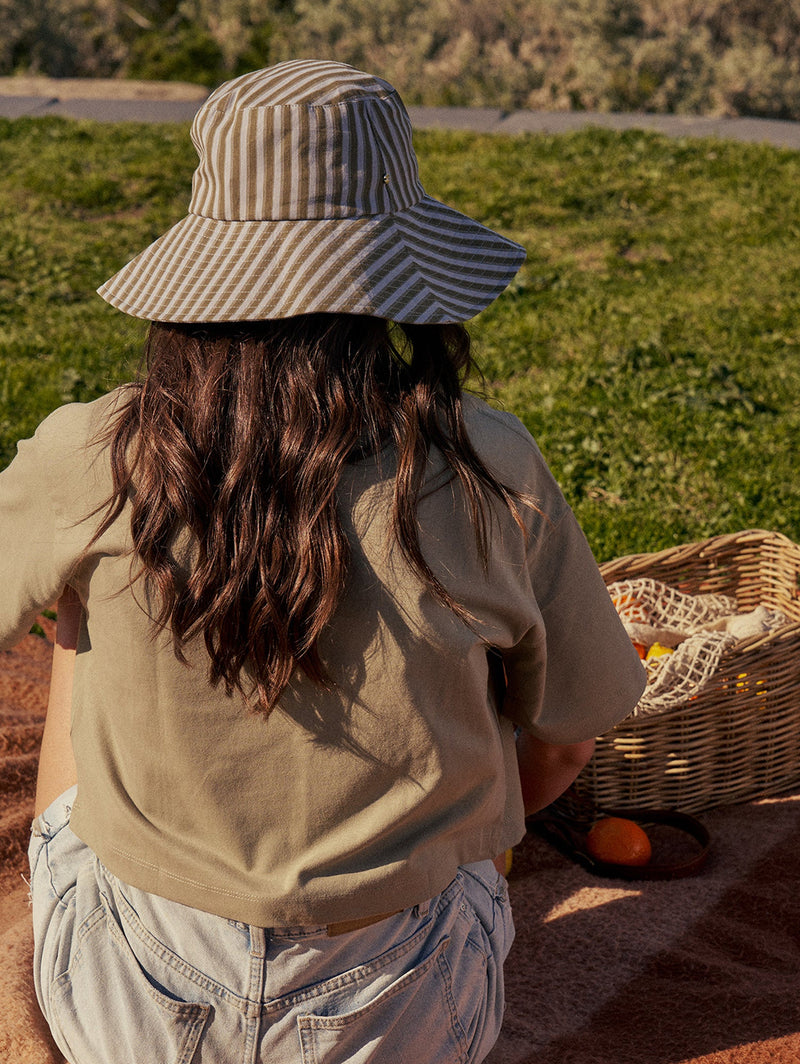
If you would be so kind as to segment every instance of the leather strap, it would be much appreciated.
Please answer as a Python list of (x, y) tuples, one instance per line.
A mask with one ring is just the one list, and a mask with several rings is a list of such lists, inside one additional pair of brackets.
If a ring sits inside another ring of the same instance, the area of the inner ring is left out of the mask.
[(369, 917), (359, 918), (332, 923), (327, 925), (327, 934), (329, 938), (370, 926), (397, 914), (404, 910), (396, 910), (392, 912), (376, 915)]
[[(570, 816), (555, 805), (527, 818), (526, 826), (548, 841), (566, 856), (580, 864), (594, 875), (629, 880), (669, 880), (698, 875), (706, 862), (711, 844), (709, 832), (701, 822), (691, 815), (673, 810), (635, 808), (618, 810), (592, 807), (591, 815)], [(699, 845), (697, 852), (689, 858), (676, 861), (659, 861), (657, 851), (650, 863), (640, 866), (625, 865), (598, 860), (589, 853), (586, 847), (586, 836), (595, 822), (603, 817), (622, 817), (633, 821), (644, 827), (648, 825), (668, 825), (691, 836)]]

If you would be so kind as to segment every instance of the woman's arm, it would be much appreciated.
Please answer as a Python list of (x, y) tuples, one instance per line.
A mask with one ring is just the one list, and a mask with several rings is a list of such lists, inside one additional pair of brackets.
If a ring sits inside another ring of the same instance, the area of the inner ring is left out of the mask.
[[(595, 747), (595, 739), (572, 744), (558, 745), (545, 742), (526, 732), (522, 732), (517, 739), (517, 756), (525, 814), (529, 816), (550, 804), (566, 790), (591, 758)], [(508, 868), (507, 855), (500, 855), (494, 858), (495, 867), (502, 874), (507, 874)]]
[(549, 805), (567, 789), (591, 758), (595, 747), (595, 739), (572, 744), (558, 745), (545, 742), (526, 732), (522, 732), (517, 741), (517, 756), (526, 816), (530, 815)]
[(58, 602), (56, 643), (54, 649), (48, 708), (40, 755), (34, 813), (37, 817), (61, 794), (76, 782), (77, 776), (70, 735), (73, 675), (78, 634), (82, 608), (78, 595), (68, 586)]

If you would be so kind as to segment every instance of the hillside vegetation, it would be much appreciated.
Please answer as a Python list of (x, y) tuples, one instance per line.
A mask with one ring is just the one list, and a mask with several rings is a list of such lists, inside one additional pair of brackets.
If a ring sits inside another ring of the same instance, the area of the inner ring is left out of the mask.
[[(796, 458), (800, 419), (800, 336), (798, 326), (800, 263), (800, 153), (714, 140), (672, 140), (641, 132), (616, 133), (597, 129), (561, 136), (491, 136), (427, 131), (415, 138), (427, 190), (526, 245), (529, 257), (510, 289), (472, 324), (484, 380), (472, 383), (521, 417), (535, 435), (601, 559), (754, 526), (772, 528), (800, 540), (800, 500)], [(94, 294), (95, 288), (185, 212), (195, 157), (185, 126), (105, 125), (48, 118), (0, 121), (0, 466), (11, 460), (16, 442), (60, 403), (91, 400), (136, 372), (145, 324), (114, 311)]]
[(114, 76), (195, 81), (210, 86), (247, 70), (295, 57), (332, 57), (381, 74), (394, 83), (410, 104), (486, 106), (508, 108), (630, 110), (800, 118), (800, 0), (459, 0), (199, 0), (0, 0), (0, 74), (39, 73), (54, 76)]

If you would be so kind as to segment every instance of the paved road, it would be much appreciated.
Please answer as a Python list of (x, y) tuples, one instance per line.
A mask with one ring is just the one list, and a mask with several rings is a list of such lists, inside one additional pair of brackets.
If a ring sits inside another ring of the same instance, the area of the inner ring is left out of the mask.
[[(415, 128), (441, 128), (510, 133), (535, 132), (557, 133), (594, 126), (616, 129), (640, 128), (678, 137), (694, 137), (707, 136), (753, 142), (765, 142), (782, 147), (800, 150), (800, 123), (767, 119), (745, 118), (714, 118), (647, 114), (611, 114), (588, 112), (549, 112), (517, 111), (508, 113), (492, 108), (443, 108), (409, 107), (410, 115)], [(181, 122), (191, 120), (202, 100), (99, 98), (75, 95), (73, 86), (69, 95), (10, 95), (0, 91), (0, 117), (17, 118), (24, 116), (57, 115), (103, 121)]]

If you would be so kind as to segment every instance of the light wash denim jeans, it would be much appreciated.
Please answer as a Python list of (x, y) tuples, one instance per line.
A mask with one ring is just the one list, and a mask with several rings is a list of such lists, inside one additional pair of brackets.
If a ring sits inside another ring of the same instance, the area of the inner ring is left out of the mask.
[(462, 867), (450, 885), (437, 897), (366, 928), (331, 937), (321, 927), (262, 928), (223, 919), (129, 887), (111, 874), (68, 827), (74, 787), (33, 823), (30, 853), (35, 948), (34, 975), (39, 1002), (55, 1039), (70, 1064), (420, 1064), (465, 1064), (482, 1060), (498, 1037), (503, 1013), (503, 964), (514, 935), (505, 881), (489, 861)]

